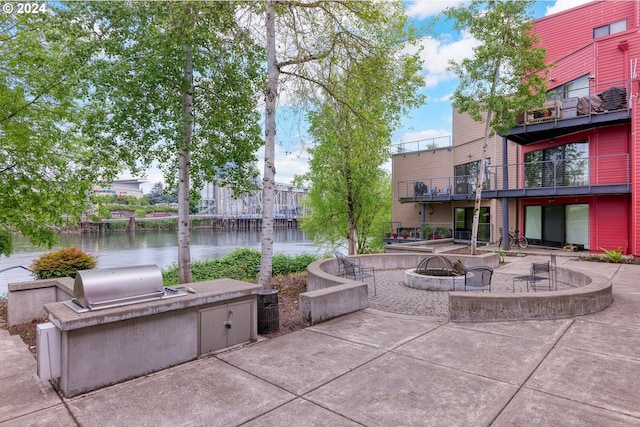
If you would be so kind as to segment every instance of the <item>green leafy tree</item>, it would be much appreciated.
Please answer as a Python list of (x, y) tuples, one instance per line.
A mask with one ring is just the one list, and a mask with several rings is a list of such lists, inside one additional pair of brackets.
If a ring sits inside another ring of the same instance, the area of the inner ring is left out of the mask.
[[(86, 64), (91, 52), (78, 21), (49, 3), (43, 4), (45, 10), (35, 14), (0, 13), (0, 151), (0, 234), (11, 236), (8, 232), (17, 231), (29, 237), (34, 244), (52, 246), (58, 239), (57, 227), (64, 223), (63, 214), (78, 218), (88, 206), (91, 183), (100, 171), (100, 165), (89, 166), (84, 142), (78, 128), (80, 105), (77, 101), (82, 92), (88, 90)], [(2, 252), (11, 251), (4, 245)]]
[(372, 228), (375, 219), (383, 213), (390, 217), (391, 188), (389, 178), (381, 168), (389, 157), (392, 133), (398, 125), (401, 117), (409, 107), (417, 105), (424, 99), (416, 93), (423, 82), (418, 76), (420, 65), (416, 56), (392, 54), (404, 33), (384, 34), (391, 39), (378, 45), (389, 50), (370, 56), (338, 73), (325, 83), (335, 97), (328, 96), (309, 114), (310, 132), (316, 144), (310, 151), (310, 171), (304, 178), (310, 185), (308, 206), (311, 212), (310, 217), (303, 221), (303, 226), (316, 238), (336, 243), (336, 238), (347, 241), (349, 254), (370, 252), (374, 234), (380, 236), (382, 226)]
[(275, 194), (275, 164), (276, 116), (281, 80), (287, 80), (283, 89), (290, 94), (288, 98), (304, 104), (326, 96), (340, 99), (338, 94), (333, 92), (329, 80), (335, 73), (363, 60), (384, 47), (388, 48), (386, 36), (392, 37), (406, 31), (405, 9), (400, 1), (384, 1), (336, 0), (320, 1), (264, 0), (267, 71), (267, 85), (265, 93), (265, 152), (263, 182), (263, 226), (259, 282), (263, 289), (269, 289), (271, 285), (273, 246), (273, 221)]
[(200, 187), (203, 181), (219, 182), (221, 175), (226, 183), (234, 183), (241, 189), (252, 176), (253, 169), (242, 167), (256, 160), (255, 151), (262, 145), (255, 95), (263, 86), (263, 49), (255, 44), (249, 32), (239, 27), (236, 19), (243, 4), (230, 2), (162, 2), (131, 1), (127, 2), (69, 2), (66, 6), (85, 22), (100, 50), (93, 60), (95, 90), (90, 93), (84, 131), (93, 137), (92, 149), (97, 156), (116, 163), (122, 162), (134, 174), (140, 174), (156, 160), (164, 170), (166, 183), (178, 189), (178, 262), (181, 283), (191, 282), (189, 209), (192, 190)]
[(148, 193), (148, 198), (149, 204), (153, 205), (161, 203), (166, 203), (167, 199), (166, 195), (164, 193), (163, 183), (159, 182), (154, 184), (149, 194)]
[[(515, 116), (519, 113), (543, 105), (545, 101), (547, 66), (545, 62), (546, 55), (544, 47), (536, 47), (536, 38), (531, 32), (532, 8), (533, 0), (499, 0), (483, 1), (475, 0), (455, 8), (447, 8), (443, 13), (446, 18), (454, 19), (454, 28), (459, 31), (467, 31), (480, 42), (473, 50), (475, 55), (458, 63), (452, 61), (449, 68), (460, 78), (460, 82), (453, 95), (453, 107), (461, 113), (467, 113), (476, 121), (485, 121), (483, 152), (478, 171), (486, 170), (488, 140), (496, 132), (506, 133), (516, 125)], [(476, 183), (476, 196), (474, 208), (471, 243), (471, 254), (476, 253), (482, 187), (484, 183), (485, 173), (479, 173)]]

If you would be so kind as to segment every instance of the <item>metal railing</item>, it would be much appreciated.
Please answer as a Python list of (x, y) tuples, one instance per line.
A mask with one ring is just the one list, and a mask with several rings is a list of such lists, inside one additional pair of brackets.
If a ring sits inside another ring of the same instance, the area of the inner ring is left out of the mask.
[[(483, 184), (483, 190), (510, 190), (517, 189), (573, 187), (588, 187), (608, 185), (626, 185), (630, 190), (631, 178), (629, 153), (611, 155), (583, 157), (568, 159), (548, 160), (536, 162), (525, 162), (506, 165), (509, 180), (508, 187), (503, 185), (504, 166), (491, 166)], [(451, 200), (460, 195), (465, 196), (471, 196), (475, 193), (477, 180), (475, 176), (466, 175), (462, 176), (432, 177), (397, 182), (397, 191), (398, 199), (408, 199), (425, 201), (432, 200)]]
[(549, 99), (542, 108), (532, 109), (516, 116), (516, 127), (537, 124), (543, 122), (556, 122), (581, 116), (589, 116), (599, 113), (613, 111), (628, 110), (632, 107), (629, 98), (631, 94), (631, 79), (596, 84), (589, 84), (579, 87), (566, 88), (562, 86), (556, 91), (549, 91)]
[(453, 227), (452, 223), (443, 222), (437, 223), (398, 221), (384, 224), (383, 233), (386, 239), (421, 240), (434, 240), (453, 237)]
[(444, 136), (400, 143), (393, 146), (396, 153), (401, 153), (414, 152), (428, 150), (433, 150), (446, 147), (451, 147), (451, 135), (446, 135), (448, 136)]
[[(397, 221), (384, 224), (383, 234), (386, 239), (413, 240), (437, 240), (441, 239), (452, 238), (457, 241), (471, 241), (471, 231), (467, 230), (462, 227), (456, 229), (452, 223), (442, 222), (419, 222)], [(478, 241), (488, 243), (495, 240), (492, 231), (494, 226), (489, 223), (482, 223), (478, 225)]]

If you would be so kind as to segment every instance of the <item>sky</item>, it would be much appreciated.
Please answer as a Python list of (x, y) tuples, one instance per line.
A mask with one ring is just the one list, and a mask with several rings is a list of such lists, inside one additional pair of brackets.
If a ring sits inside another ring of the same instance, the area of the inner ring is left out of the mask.
[[(454, 32), (451, 22), (441, 21), (434, 28), (437, 37), (428, 36), (421, 39), (423, 66), (421, 71), (425, 84), (421, 90), (427, 97), (426, 103), (410, 112), (401, 122), (400, 126), (392, 136), (392, 145), (420, 141), (420, 145), (434, 142), (447, 145), (451, 134), (452, 112), (450, 97), (456, 87), (457, 79), (445, 70), (450, 59), (458, 61), (471, 56), (474, 42), (467, 34)], [(276, 169), (276, 181), (282, 183), (290, 183), (296, 175), (300, 175), (308, 171), (306, 149), (311, 143), (306, 136), (304, 122), (297, 116), (282, 108), (277, 111), (277, 121), (278, 125), (275, 163)], [(417, 28), (422, 28), (446, 7), (459, 5), (459, 0), (405, 0), (407, 15)], [(592, 0), (538, 0), (534, 6), (534, 18), (539, 18), (587, 3)], [(161, 172), (156, 169), (151, 169), (145, 178), (148, 182), (142, 186), (144, 192), (148, 193), (155, 182), (164, 182)], [(264, 149), (258, 152), (258, 168), (262, 171), (263, 167)]]

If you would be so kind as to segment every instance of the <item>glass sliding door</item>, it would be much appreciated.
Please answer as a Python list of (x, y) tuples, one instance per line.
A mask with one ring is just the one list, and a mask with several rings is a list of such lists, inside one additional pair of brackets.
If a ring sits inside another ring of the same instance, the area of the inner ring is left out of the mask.
[(542, 206), (525, 206), (525, 237), (532, 243), (540, 243), (542, 239)]
[(579, 246), (589, 250), (589, 209), (588, 204), (572, 204), (570, 205), (533, 205), (524, 207), (525, 215), (524, 221), (525, 227), (524, 233), (530, 243), (554, 247), (562, 247), (568, 244)]
[(584, 247), (584, 249), (589, 249), (589, 212), (587, 204), (578, 204), (574, 205), (565, 205), (565, 213), (566, 243)]
[(589, 184), (588, 142), (577, 142), (526, 153), (524, 157), (525, 184), (526, 188), (551, 188), (569, 186), (581, 186)]

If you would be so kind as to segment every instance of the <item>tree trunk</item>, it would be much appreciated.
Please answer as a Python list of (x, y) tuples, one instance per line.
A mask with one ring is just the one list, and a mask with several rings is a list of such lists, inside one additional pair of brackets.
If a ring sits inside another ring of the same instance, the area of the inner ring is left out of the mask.
[(183, 139), (180, 146), (179, 153), (178, 194), (178, 255), (179, 277), (180, 283), (187, 283), (192, 282), (192, 275), (190, 259), (190, 240), (191, 234), (189, 212), (190, 166), (190, 148), (193, 130), (193, 64), (192, 51), (191, 47), (184, 45), (185, 60), (184, 67), (184, 77), (186, 90), (182, 94), (182, 111), (184, 120)]
[[(476, 185), (476, 194), (474, 208), (472, 227), (472, 232), (470, 250), (471, 255), (476, 255), (477, 249), (477, 238), (479, 223), (479, 218), (482, 198), (481, 197), (482, 189), (484, 182), (488, 144), (491, 129), (492, 109), (488, 107), (487, 116), (485, 120), (485, 130), (482, 155), (481, 161), (479, 167), (479, 174)], [(495, 97), (496, 88), (498, 84), (500, 72), (500, 64), (498, 61), (495, 68), (493, 81), (491, 89), (491, 97)]]
[(262, 233), (261, 252), (261, 261), (259, 279), (259, 284), (263, 290), (269, 290), (271, 286), (272, 271), (273, 239), (274, 202), (275, 194), (275, 163), (276, 109), (278, 93), (279, 70), (276, 56), (275, 33), (275, 13), (271, 0), (265, 0), (266, 26), (266, 43), (268, 74), (267, 87), (265, 93), (265, 143), (263, 189)]
[(348, 255), (355, 255), (358, 253), (357, 234), (355, 224), (350, 214), (349, 220), (348, 239)]
[(482, 190), (484, 182), (489, 135), (490, 131), (490, 124), (492, 113), (490, 108), (487, 113), (487, 116), (485, 128), (485, 133), (483, 145), (482, 157), (480, 163), (478, 176), (476, 184), (476, 191), (472, 225), (471, 245), (470, 247), (471, 255), (476, 255), (477, 249), (477, 240), (479, 224), (479, 220), (482, 197)]

